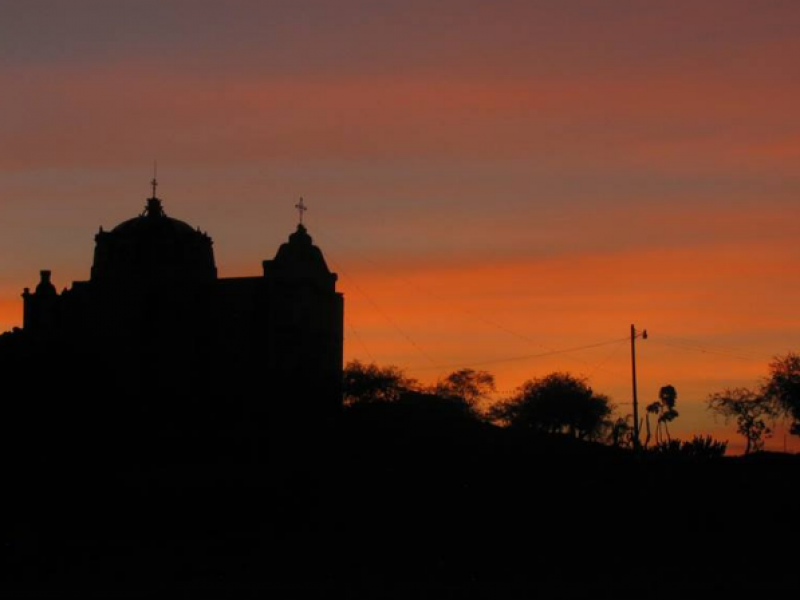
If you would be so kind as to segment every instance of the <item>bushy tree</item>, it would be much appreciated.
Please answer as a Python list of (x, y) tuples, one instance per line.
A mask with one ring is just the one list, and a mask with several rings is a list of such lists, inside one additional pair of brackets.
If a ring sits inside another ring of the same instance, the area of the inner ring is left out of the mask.
[(514, 428), (526, 429), (546, 433), (562, 433), (581, 439), (597, 439), (610, 425), (609, 420), (612, 410), (609, 398), (594, 392), (585, 379), (566, 373), (556, 372), (541, 378), (526, 381), (515, 395), (492, 408), (489, 413), (490, 418)]
[(390, 402), (398, 400), (402, 394), (416, 386), (416, 381), (406, 377), (402, 370), (394, 366), (381, 367), (373, 363), (366, 364), (356, 360), (347, 364), (343, 373), (343, 397), (345, 406), (350, 406), (361, 403)]
[(763, 393), (765, 397), (774, 403), (776, 410), (790, 419), (790, 432), (795, 435), (800, 435), (800, 354), (790, 352), (782, 357), (776, 357), (769, 365), (769, 375), (763, 387)]
[(461, 400), (475, 412), (479, 412), (481, 402), (488, 400), (492, 393), (496, 391), (494, 376), (486, 371), (478, 371), (471, 369), (462, 369), (449, 374), (434, 386), (434, 393), (441, 397)]
[(710, 395), (707, 401), (709, 409), (724, 418), (726, 422), (735, 419), (737, 426), (737, 432), (745, 437), (746, 441), (745, 454), (763, 449), (764, 438), (770, 437), (772, 432), (769, 426), (769, 422), (775, 419), (778, 415), (774, 402), (762, 394), (746, 388), (734, 388)]

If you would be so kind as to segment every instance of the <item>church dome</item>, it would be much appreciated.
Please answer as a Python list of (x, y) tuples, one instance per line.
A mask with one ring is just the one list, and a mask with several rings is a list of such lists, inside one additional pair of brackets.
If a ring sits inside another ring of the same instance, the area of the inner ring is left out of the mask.
[(273, 260), (264, 261), (263, 265), (265, 274), (285, 279), (312, 281), (326, 288), (333, 288), (337, 279), (336, 274), (332, 273), (328, 267), (321, 251), (313, 242), (311, 237), (303, 224), (299, 224), (296, 231), (289, 236), (289, 241), (281, 245)]
[(111, 232), (123, 235), (143, 236), (171, 234), (184, 235), (193, 235), (197, 232), (187, 223), (167, 216), (159, 199), (150, 198), (144, 212), (137, 217), (125, 221), (115, 227)]
[(166, 215), (160, 199), (153, 197), (148, 199), (144, 212), (137, 217), (124, 221), (109, 232), (101, 230), (97, 235), (94, 262), (91, 277), (93, 281), (134, 281), (151, 280), (165, 283), (210, 281), (217, 278), (211, 238), (206, 234), (184, 222)]

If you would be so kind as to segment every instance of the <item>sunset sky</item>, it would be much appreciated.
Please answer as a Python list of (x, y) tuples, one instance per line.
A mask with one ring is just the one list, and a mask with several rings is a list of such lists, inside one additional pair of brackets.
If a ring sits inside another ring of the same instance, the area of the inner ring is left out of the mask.
[[(492, 371), (502, 392), (556, 369), (588, 376), (594, 388), (611, 396), (622, 415), (630, 409), (630, 348), (624, 340), (633, 322), (651, 335), (639, 345), (640, 398), (649, 403), (666, 383), (678, 388), (678, 436), (709, 432), (741, 449), (739, 436), (706, 413), (704, 399), (725, 386), (754, 386), (766, 373), (770, 357), (800, 348), (800, 8), (798, 0), (314, 0), (269, 1), (147, 0), (0, 0), (0, 332), (22, 324), (21, 288), (36, 286), (39, 269), (51, 269), (58, 289), (89, 277), (95, 232), (142, 212), (155, 158), (166, 212), (211, 233), (220, 276), (254, 275), (295, 227), (297, 198), (305, 197), (309, 230), (336, 272), (346, 299), (346, 358), (398, 365), (425, 383), (464, 365)], [(604, 343), (598, 347), (541, 357), (531, 355)], [(767, 447), (783, 449), (781, 429)]]

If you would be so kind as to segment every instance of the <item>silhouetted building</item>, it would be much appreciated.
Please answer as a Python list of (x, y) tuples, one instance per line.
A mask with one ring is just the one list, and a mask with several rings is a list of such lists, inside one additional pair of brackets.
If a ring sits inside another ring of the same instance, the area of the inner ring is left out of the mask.
[[(173, 424), (198, 418), (243, 421), (268, 417), (276, 412), (299, 417), (334, 414), (341, 404), (341, 379), (343, 363), (343, 295), (336, 291), (336, 277), (301, 222), (272, 260), (264, 260), (262, 275), (236, 278), (218, 278), (211, 238), (205, 233), (167, 215), (154, 192), (142, 214), (95, 236), (94, 262), (89, 280), (76, 282), (59, 294), (45, 270), (35, 290), (24, 289), (24, 328), (6, 335), (1, 350), (13, 354), (29, 378), (48, 377), (55, 365), (66, 385), (84, 386), (70, 394), (95, 387), (94, 396), (105, 395), (108, 402), (126, 406), (150, 422)], [(113, 410), (115, 419), (125, 419), (119, 411)]]

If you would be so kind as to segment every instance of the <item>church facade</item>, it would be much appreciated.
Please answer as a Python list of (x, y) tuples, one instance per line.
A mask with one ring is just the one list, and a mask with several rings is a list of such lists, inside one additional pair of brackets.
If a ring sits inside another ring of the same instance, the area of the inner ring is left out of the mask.
[(54, 364), (63, 379), (76, 379), (124, 403), (161, 415), (174, 411), (173, 421), (189, 414), (205, 413), (208, 419), (225, 419), (235, 413), (237, 421), (260, 418), (280, 407), (299, 416), (334, 414), (341, 405), (341, 380), (343, 364), (343, 295), (336, 291), (337, 274), (331, 272), (302, 221), (272, 259), (263, 261), (261, 274), (251, 277), (219, 278), (210, 236), (200, 230), (167, 215), (155, 189), (143, 212), (106, 232), (102, 227), (95, 237), (94, 259), (89, 280), (75, 282), (59, 294), (48, 271), (42, 271), (35, 290), (25, 289), (23, 328), (2, 336), (0, 354), (13, 353), (15, 365), (40, 364), (51, 373)]

